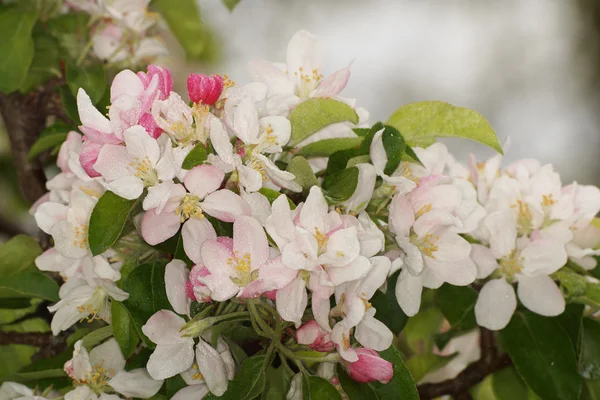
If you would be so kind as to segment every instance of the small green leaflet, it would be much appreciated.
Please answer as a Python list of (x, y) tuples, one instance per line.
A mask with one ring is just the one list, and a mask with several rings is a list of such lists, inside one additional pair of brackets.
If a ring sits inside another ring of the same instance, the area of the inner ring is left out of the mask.
[(90, 249), (93, 255), (97, 255), (102, 253), (112, 246), (119, 238), (130, 214), (137, 200), (128, 200), (122, 198), (110, 191), (106, 191), (99, 199), (92, 212), (90, 219), (88, 241)]
[(311, 135), (331, 124), (348, 121), (357, 124), (359, 120), (358, 115), (354, 109), (345, 103), (336, 100), (328, 99), (318, 99), (317, 98), (307, 100), (301, 103), (292, 110), (290, 114), (290, 119), (292, 131), (290, 140), (287, 146), (295, 146)]
[(434, 142), (436, 137), (455, 137), (475, 140), (494, 149), (502, 154), (502, 147), (493, 129), (489, 123), (482, 115), (471, 109), (459, 107), (439, 101), (425, 101), (410, 104), (400, 107), (391, 115), (386, 124), (395, 127), (410, 145), (426, 147)]

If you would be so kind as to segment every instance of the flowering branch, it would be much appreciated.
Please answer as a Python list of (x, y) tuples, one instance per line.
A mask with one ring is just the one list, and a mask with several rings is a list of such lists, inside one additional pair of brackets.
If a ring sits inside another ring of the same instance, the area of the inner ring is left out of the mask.
[(432, 399), (446, 395), (450, 395), (457, 399), (471, 399), (468, 390), (492, 373), (502, 369), (511, 364), (511, 361), (507, 354), (498, 354), (498, 350), (495, 342), (494, 333), (486, 328), (480, 327), (480, 341), (481, 355), (479, 360), (470, 365), (458, 375), (452, 379), (445, 380), (441, 382), (424, 384), (418, 386), (419, 395), (423, 400)]

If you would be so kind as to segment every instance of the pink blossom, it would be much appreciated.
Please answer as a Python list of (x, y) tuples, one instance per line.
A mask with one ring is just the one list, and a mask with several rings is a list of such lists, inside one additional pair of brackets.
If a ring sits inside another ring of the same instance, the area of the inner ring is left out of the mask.
[(351, 363), (344, 363), (344, 366), (350, 378), (358, 382), (365, 383), (374, 381), (378, 381), (386, 385), (393, 377), (393, 366), (389, 361), (382, 359), (376, 351), (368, 348), (357, 348), (355, 350), (358, 355), (358, 361)]
[(207, 105), (213, 105), (219, 98), (224, 88), (222, 77), (218, 75), (212, 75), (208, 76), (200, 74), (189, 74), (187, 81), (187, 88), (190, 99), (195, 103), (201, 103)]
[(297, 342), (300, 344), (306, 345), (310, 348), (320, 352), (329, 352), (334, 349), (335, 345), (330, 338), (330, 334), (321, 328), (315, 320), (311, 320), (303, 325), (297, 330), (296, 335)]

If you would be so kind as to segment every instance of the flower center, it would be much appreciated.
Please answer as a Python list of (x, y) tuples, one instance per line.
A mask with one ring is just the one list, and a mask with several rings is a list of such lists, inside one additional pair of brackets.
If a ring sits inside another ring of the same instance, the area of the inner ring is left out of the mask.
[(194, 370), (199, 372), (195, 372), (192, 376), (191, 379), (194, 380), (203, 381), (204, 379), (203, 375), (199, 371), (199, 367), (198, 364), (194, 364), (193, 367)]
[(231, 278), (233, 283), (240, 287), (245, 287), (257, 278), (259, 272), (258, 270), (252, 271), (251, 266), (251, 256), (249, 253), (245, 253), (241, 258), (235, 251), (234, 256), (230, 258), (228, 258), (227, 262), (228, 266), (234, 270), (235, 276)]
[(514, 275), (520, 272), (523, 268), (522, 263), (523, 259), (520, 255), (520, 251), (515, 250), (507, 256), (501, 259), (499, 263), (500, 265), (500, 271), (506, 278), (513, 279)]
[(88, 244), (88, 226), (86, 225), (78, 225), (80, 226), (75, 226), (73, 229), (74, 231), (73, 246), (81, 248), (86, 248)]
[(158, 176), (156, 171), (153, 167), (150, 160), (147, 156), (142, 159), (137, 158), (129, 164), (134, 170), (135, 176), (143, 180), (145, 187), (152, 186), (158, 183)]
[(323, 77), (319, 72), (317, 68), (314, 69), (310, 72), (305, 72), (303, 67), (299, 67), (298, 71), (294, 72), (297, 82), (295, 94), (302, 99), (308, 99), (313, 90), (318, 86), (318, 84)]
[(257, 159), (254, 159), (247, 165), (251, 168), (257, 171), (261, 174), (262, 178), (263, 181), (267, 181), (268, 179), (266, 172), (265, 167), (262, 162)]
[(517, 222), (518, 230), (520, 235), (528, 235), (532, 230), (532, 213), (527, 203), (521, 200), (517, 200), (517, 202), (511, 206), (517, 213)]
[(198, 196), (187, 194), (181, 201), (179, 206), (174, 211), (176, 215), (179, 215), (182, 223), (188, 219), (193, 218), (200, 220), (204, 218), (200, 200)]
[(434, 259), (435, 259), (434, 252), (438, 251), (438, 246), (439, 236), (431, 234), (427, 234), (422, 238), (418, 238), (415, 233), (411, 237), (411, 242), (417, 247), (418, 247), (422, 254)]
[(321, 232), (320, 231), (319, 229), (315, 227), (315, 232), (313, 236), (317, 242), (318, 246), (318, 255), (325, 253), (327, 249), (327, 245), (329, 238), (330, 237), (326, 234)]
[(107, 315), (107, 311), (109, 307), (108, 300), (108, 296), (106, 291), (102, 286), (98, 286), (90, 298), (87, 303), (76, 307), (77, 311), (81, 316), (80, 322), (87, 321), (89, 324), (95, 320), (105, 319), (103, 318)]

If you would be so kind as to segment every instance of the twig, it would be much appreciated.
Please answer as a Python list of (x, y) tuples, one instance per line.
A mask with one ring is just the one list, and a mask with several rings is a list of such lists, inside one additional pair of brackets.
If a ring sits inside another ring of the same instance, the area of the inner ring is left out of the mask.
[(418, 386), (419, 395), (422, 400), (433, 399), (445, 395), (450, 395), (457, 399), (470, 399), (469, 389), (476, 384), (492, 373), (502, 369), (511, 364), (511, 361), (507, 354), (499, 355), (495, 342), (494, 333), (484, 328), (480, 328), (480, 340), (481, 354), (480, 359), (469, 366), (453, 379), (449, 379), (441, 382), (424, 384)]

